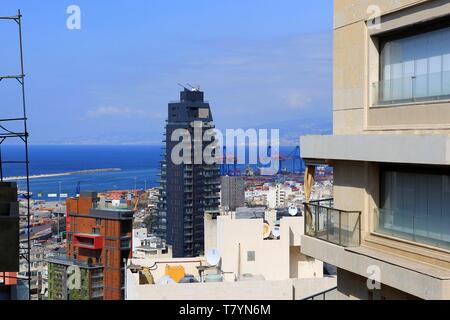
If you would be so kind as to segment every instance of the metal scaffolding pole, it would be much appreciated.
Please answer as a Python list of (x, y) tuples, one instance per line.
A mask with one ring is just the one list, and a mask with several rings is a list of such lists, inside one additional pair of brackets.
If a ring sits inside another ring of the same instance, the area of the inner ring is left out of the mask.
[[(31, 300), (31, 237), (30, 233), (31, 229), (30, 198), (29, 159), (28, 141), (29, 135), (27, 125), (25, 85), (24, 60), (23, 53), (22, 30), (22, 16), (19, 9), (16, 16), (0, 17), (0, 20), (8, 20), (16, 22), (18, 29), (20, 52), (20, 75), (2, 75), (0, 69), (0, 82), (7, 80), (16, 80), (21, 88), (21, 96), (19, 117), (11, 118), (0, 118), (0, 181), (3, 183), (5, 171), (4, 166), (14, 164), (24, 164), (26, 185), (25, 196), (27, 206), (25, 214), (19, 213), (20, 218), (25, 221), (27, 234), (25, 241), (19, 241), (19, 259), (25, 260), (26, 270), (25, 274), (20, 272), (14, 276), (5, 276), (5, 278), (14, 278), (18, 281), (25, 282), (28, 287), (27, 299)], [(10, 139), (19, 139), (20, 143), (23, 143), (25, 154), (25, 160), (14, 160), (4, 161), (3, 159), (6, 152), (2, 153), (1, 148), (4, 142)], [(8, 129), (8, 126), (14, 122), (18, 122), (23, 124), (23, 129), (18, 132)]]

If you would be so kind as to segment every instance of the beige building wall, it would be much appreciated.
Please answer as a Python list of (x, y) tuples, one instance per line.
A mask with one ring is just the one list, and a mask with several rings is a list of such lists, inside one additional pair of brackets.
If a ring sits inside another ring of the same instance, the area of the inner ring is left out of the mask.
[[(379, 79), (379, 57), (378, 38), (381, 33), (405, 27), (421, 21), (432, 20), (450, 13), (450, 2), (443, 0), (430, 0), (426, 1), (414, 0), (380, 0), (376, 1), (354, 0), (334, 0), (335, 15), (334, 28), (334, 65), (333, 114), (335, 135), (360, 134), (366, 135), (379, 134), (450, 134), (450, 101), (436, 101), (398, 104), (390, 106), (373, 106), (373, 82)], [(334, 171), (334, 191), (335, 207), (344, 210), (362, 211), (361, 227), (363, 244), (405, 256), (426, 261), (441, 267), (450, 267), (450, 256), (443, 250), (397, 239), (391, 239), (373, 234), (375, 212), (378, 206), (380, 181), (378, 164), (370, 162), (344, 161), (333, 161)], [(381, 14), (381, 22), (380, 29), (368, 27), (369, 19), (375, 11), (373, 5), (378, 6)]]
[[(205, 283), (165, 285), (138, 285), (138, 280), (135, 274), (128, 271), (127, 276), (127, 300), (217, 300), (230, 300), (234, 301), (247, 300), (301, 300), (328, 290), (335, 288), (336, 284), (336, 278), (302, 279), (291, 279), (280, 281), (260, 281), (238, 282), (210, 283)], [(331, 298), (335, 297), (336, 292), (332, 292), (326, 295)]]
[(225, 280), (231, 281), (245, 274), (261, 275), (267, 280), (272, 281), (293, 278), (319, 278), (323, 276), (323, 263), (306, 257), (300, 253), (301, 237), (303, 233), (303, 217), (282, 218), (281, 223), (281, 236), (279, 240), (263, 240), (263, 219), (234, 219), (232, 215), (227, 216), (219, 216), (217, 220), (217, 248), (222, 256), (222, 269), (225, 273)]
[[(336, 209), (361, 212), (361, 247), (346, 248), (304, 236), (302, 249), (304, 253), (338, 266), (338, 287), (342, 298), (357, 299), (410, 299), (414, 296), (426, 299), (445, 299), (449, 297), (450, 275), (450, 254), (448, 250), (376, 233), (375, 226), (380, 194), (380, 167), (382, 163), (448, 166), (450, 123), (450, 100), (414, 101), (380, 105), (377, 99), (380, 64), (380, 43), (386, 33), (396, 31), (406, 27), (422, 28), (416, 24), (450, 16), (450, 0), (335, 0), (334, 39), (333, 112), (334, 136), (305, 139), (301, 154), (307, 153), (306, 159), (325, 161), (334, 166), (334, 205)], [(382, 275), (382, 290), (373, 292), (368, 289), (366, 282), (371, 266), (380, 266)], [(381, 24), (374, 28), (372, 22), (378, 12)], [(400, 146), (398, 137), (406, 138)], [(440, 144), (441, 138), (448, 142)], [(430, 142), (422, 145), (424, 139)], [(422, 157), (424, 153), (431, 157)]]
[[(446, 14), (450, 13), (450, 5), (448, 1), (442, 0), (430, 0), (426, 1), (414, 0), (381, 0), (377, 1), (359, 0), (335, 0), (334, 42), (333, 113), (334, 134), (407, 133), (450, 133), (450, 101), (408, 103), (382, 107), (374, 105), (375, 101), (376, 89), (375, 85), (378, 80), (379, 71), (379, 58), (378, 37), (380, 33), (408, 26), (421, 21), (431, 20)], [(381, 15), (381, 29), (370, 28), (372, 15), (378, 11), (377, 6)]]
[(340, 300), (411, 300), (417, 300), (417, 298), (411, 295), (391, 287), (385, 285), (381, 286), (380, 290), (367, 290), (367, 278), (355, 274), (342, 269), (337, 269), (337, 281), (339, 289), (336, 298)]

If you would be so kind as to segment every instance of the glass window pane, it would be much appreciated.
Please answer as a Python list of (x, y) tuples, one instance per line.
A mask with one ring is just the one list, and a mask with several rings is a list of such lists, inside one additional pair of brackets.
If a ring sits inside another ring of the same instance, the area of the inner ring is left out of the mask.
[(381, 205), (377, 217), (377, 227), (376, 231), (385, 234), (434, 246), (450, 249), (450, 175), (440, 174), (427, 174), (410, 172), (390, 171), (385, 171), (383, 174), (383, 183), (381, 197)]
[(450, 28), (447, 28), (391, 41), (384, 44), (381, 54), (381, 75), (380, 84), (381, 100), (388, 102), (393, 102), (403, 100), (411, 100), (445, 96), (450, 94)]

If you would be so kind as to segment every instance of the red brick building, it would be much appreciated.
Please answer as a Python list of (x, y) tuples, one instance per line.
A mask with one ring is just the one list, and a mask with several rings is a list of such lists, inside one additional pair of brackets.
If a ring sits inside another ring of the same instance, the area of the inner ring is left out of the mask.
[[(132, 250), (132, 225), (134, 212), (129, 208), (106, 207), (99, 206), (99, 200), (96, 192), (82, 192), (79, 198), (72, 198), (67, 200), (67, 223), (66, 227), (67, 235), (66, 258), (59, 265), (76, 265), (80, 267), (86, 266), (86, 271), (83, 282), (84, 290), (82, 295), (74, 294), (70, 297), (71, 291), (66, 289), (58, 295), (64, 298), (67, 294), (68, 299), (73, 299), (74, 295), (77, 299), (85, 299), (102, 298), (106, 300), (124, 300), (125, 284), (124, 276), (126, 265), (125, 261), (131, 258)], [(52, 289), (49, 285), (49, 292), (52, 296)], [(51, 263), (59, 263), (54, 258)], [(53, 276), (49, 272), (49, 277)], [(92, 270), (96, 270), (95, 274)]]

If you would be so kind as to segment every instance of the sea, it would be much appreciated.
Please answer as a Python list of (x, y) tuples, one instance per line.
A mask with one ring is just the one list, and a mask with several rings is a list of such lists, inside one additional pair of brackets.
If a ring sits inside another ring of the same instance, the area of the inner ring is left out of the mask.
[[(29, 180), (33, 199), (51, 200), (63, 197), (72, 197), (78, 194), (79, 190), (94, 190), (100, 192), (115, 190), (147, 189), (159, 186), (158, 179), (159, 168), (163, 150), (162, 146), (84, 146), (66, 145), (56, 146), (30, 145), (29, 150), (29, 176), (40, 176)], [(24, 164), (3, 164), (3, 177), (15, 177), (19, 190), (26, 191), (26, 180), (16, 178), (26, 176)], [(3, 161), (21, 161), (25, 159), (24, 147), (20, 145), (7, 145), (1, 147), (1, 156)], [(288, 155), (295, 151), (294, 147), (283, 147), (279, 149), (282, 154)], [(283, 166), (292, 171), (294, 164), (293, 160), (286, 160)], [(105, 169), (115, 169), (110, 171), (96, 171)], [(240, 166), (242, 170), (246, 166)], [(254, 169), (259, 165), (253, 165)], [(54, 174), (58, 176), (50, 176)]]

